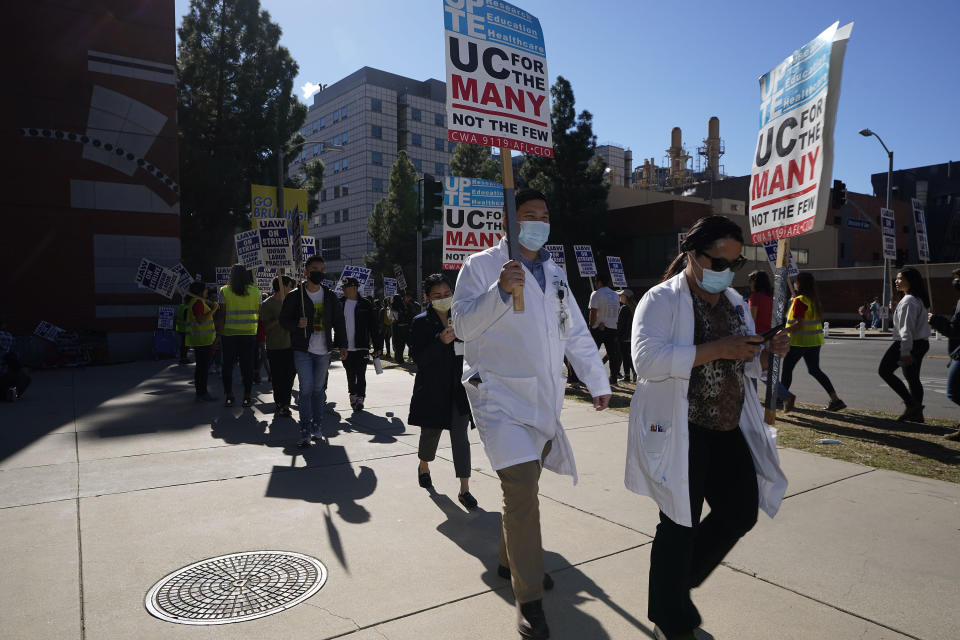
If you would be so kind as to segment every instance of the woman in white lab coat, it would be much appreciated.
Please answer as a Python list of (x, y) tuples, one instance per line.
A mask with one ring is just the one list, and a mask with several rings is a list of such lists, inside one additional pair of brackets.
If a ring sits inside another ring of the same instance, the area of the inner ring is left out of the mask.
[[(659, 640), (696, 639), (701, 618), (690, 597), (690, 589), (699, 586), (756, 521), (758, 506), (773, 517), (784, 495), (787, 481), (779, 466), (774, 430), (764, 425), (761, 405), (750, 379), (758, 377), (770, 351), (783, 355), (789, 348), (789, 337), (782, 331), (764, 345), (755, 333), (751, 313), (740, 295), (730, 287), (735, 272), (746, 262), (741, 255), (743, 240), (739, 225), (722, 216), (708, 216), (697, 221), (686, 235), (680, 253), (667, 270), (663, 282), (646, 292), (636, 310), (632, 331), (632, 356), (639, 381), (631, 405), (625, 482), (628, 489), (654, 498), (660, 509), (660, 521), (651, 551), (648, 610)], [(710, 514), (701, 521), (704, 499), (710, 505)]]

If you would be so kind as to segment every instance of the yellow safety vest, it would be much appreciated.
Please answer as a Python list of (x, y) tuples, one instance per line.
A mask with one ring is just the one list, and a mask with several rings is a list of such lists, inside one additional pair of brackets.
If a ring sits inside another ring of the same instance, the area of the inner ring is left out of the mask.
[(252, 285), (248, 285), (246, 295), (240, 296), (234, 293), (230, 286), (226, 285), (220, 288), (226, 307), (225, 318), (222, 335), (226, 336), (247, 335), (256, 335), (257, 331), (258, 313), (260, 298), (259, 290)]
[(176, 332), (183, 333), (188, 331), (187, 321), (185, 319), (185, 313), (189, 306), (190, 305), (184, 303), (177, 306), (175, 311), (174, 328)]
[(800, 347), (819, 346), (824, 344), (822, 318), (814, 316), (815, 311), (812, 300), (807, 295), (800, 295), (795, 297), (794, 301), (799, 301), (807, 307), (804, 317), (796, 318), (794, 314), (794, 302), (791, 302), (788, 313), (787, 330), (791, 339), (791, 346)]
[[(216, 338), (216, 332), (212, 316), (212, 314), (206, 321), (200, 322), (194, 313), (192, 304), (187, 308), (187, 317), (186, 326), (187, 330), (186, 345), (194, 347), (212, 345)], [(211, 307), (205, 301), (201, 300), (203, 307), (203, 315), (209, 313)]]

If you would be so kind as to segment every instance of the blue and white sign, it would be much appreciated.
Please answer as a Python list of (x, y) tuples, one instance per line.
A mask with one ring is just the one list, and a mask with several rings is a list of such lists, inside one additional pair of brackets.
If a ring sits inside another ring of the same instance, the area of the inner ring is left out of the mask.
[(543, 247), (550, 252), (552, 260), (566, 272), (565, 259), (565, 252), (564, 245), (560, 244), (547, 244)]
[(271, 271), (290, 268), (293, 262), (290, 241), (290, 235), (286, 220), (281, 218), (258, 218), (257, 223), (262, 253), (262, 264)]
[(60, 328), (45, 321), (40, 321), (33, 334), (52, 342), (55, 342), (61, 333), (63, 333), (63, 329)]
[(614, 287), (621, 288), (627, 287), (627, 282), (622, 262), (620, 257), (612, 256), (607, 256), (607, 262), (610, 274), (611, 283)]
[(238, 262), (249, 269), (254, 268), (260, 264), (262, 259), (261, 254), (261, 247), (260, 232), (257, 230), (248, 230), (234, 235)]
[(328, 279), (324, 279), (322, 282), (323, 286), (327, 287), (329, 289), (333, 289), (335, 284), (333, 281)]
[[(763, 243), (772, 271), (776, 274), (777, 254), (778, 241), (769, 241)], [(788, 275), (793, 278), (799, 274), (799, 270), (796, 264), (792, 250), (789, 257)]]
[(167, 305), (162, 305), (158, 307), (158, 319), (157, 328), (170, 330), (174, 329), (174, 323), (175, 307)]
[(401, 290), (407, 290), (407, 282), (401, 267), (394, 265), (394, 275), (398, 285)]
[(368, 298), (373, 297), (375, 290), (375, 280), (371, 276), (363, 286), (361, 295)]
[(920, 260), (926, 263), (930, 261), (930, 255), (927, 232), (925, 222), (925, 212), (921, 201), (915, 197), (911, 199), (915, 231), (918, 247), (918, 253)]
[(383, 277), (384, 287), (384, 297), (388, 299), (392, 298), (396, 295), (398, 290), (398, 286), (397, 279), (393, 278)]
[(894, 211), (890, 209), (881, 208), (881, 218), (883, 241), (883, 251), (884, 259), (897, 260), (896, 231)]
[(870, 221), (856, 218), (847, 218), (846, 222), (846, 226), (850, 228), (864, 230), (869, 230), (873, 227)]
[(301, 236), (301, 243), (302, 259), (304, 264), (309, 257), (316, 254), (316, 238), (312, 236)]
[(579, 272), (581, 277), (589, 277), (596, 276), (598, 272), (594, 261), (594, 257), (591, 245), (574, 245), (575, 258), (578, 266)]
[(168, 298), (172, 297), (177, 287), (178, 278), (176, 273), (169, 269), (146, 258), (142, 258), (135, 280), (138, 285), (154, 291)]
[(350, 265), (346, 265), (343, 270), (340, 277), (337, 282), (334, 291), (339, 294), (342, 293), (342, 284), (344, 279), (348, 277), (352, 277), (357, 279), (359, 284), (358, 290), (363, 291), (367, 282), (371, 277), (371, 269), (364, 267)]
[(259, 266), (252, 270), (256, 280), (256, 285), (261, 294), (268, 295), (272, 295), (273, 289), (272, 284), (275, 272), (268, 269), (262, 266)]
[(224, 286), (228, 284), (231, 268), (229, 267), (216, 267), (216, 276), (217, 284), (218, 288)]
[(190, 285), (193, 281), (193, 277), (185, 267), (180, 262), (169, 269), (177, 275), (177, 287), (183, 291), (187, 291)]

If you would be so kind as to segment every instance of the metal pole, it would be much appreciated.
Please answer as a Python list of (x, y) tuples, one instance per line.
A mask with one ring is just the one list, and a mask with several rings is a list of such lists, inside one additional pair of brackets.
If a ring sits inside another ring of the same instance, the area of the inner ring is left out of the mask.
[(416, 255), (416, 290), (417, 294), (416, 303), (423, 305), (422, 276), (422, 232), (424, 213), (423, 190), (422, 192), (423, 178), (418, 181), (418, 211)]
[[(889, 306), (892, 295), (892, 280), (890, 272), (891, 268), (890, 259), (884, 258), (883, 291), (883, 305), (885, 313), (882, 317), (882, 330), (886, 331), (889, 327), (889, 319), (890, 315)], [(888, 168), (886, 191), (886, 208), (892, 211), (891, 203), (892, 193), (893, 151), (887, 150), (889, 163)], [(882, 140), (877, 136), (878, 139), (884, 147)]]
[(278, 211), (277, 218), (285, 218), (283, 184), (284, 186), (284, 155), (282, 149), (278, 147), (277, 152), (278, 169), (277, 186), (277, 203)]

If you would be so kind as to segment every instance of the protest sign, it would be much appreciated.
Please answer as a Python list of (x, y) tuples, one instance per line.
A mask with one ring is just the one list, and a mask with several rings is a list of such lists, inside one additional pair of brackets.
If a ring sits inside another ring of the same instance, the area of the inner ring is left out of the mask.
[(34, 334), (39, 337), (52, 342), (55, 342), (61, 333), (63, 333), (63, 329), (60, 328), (45, 321), (41, 321), (35, 329)]
[(835, 23), (812, 41), (800, 48), (760, 79), (761, 96), (760, 129), (751, 176), (749, 220), (753, 243), (787, 238), (823, 228), (828, 207), (833, 158), (833, 135), (839, 97), (843, 58), (853, 23), (840, 28)]
[(258, 229), (262, 254), (262, 262), (263, 266), (274, 272), (278, 269), (289, 269), (292, 263), (289, 230), (285, 221), (281, 219), (262, 218), (257, 220)]
[(272, 295), (273, 291), (272, 284), (276, 272), (263, 266), (259, 266), (252, 270), (251, 270), (255, 278), (256, 285), (261, 294)]
[(371, 280), (371, 269), (364, 267), (349, 265), (345, 265), (339, 279), (336, 283), (335, 290), (338, 294), (342, 292), (342, 285), (344, 278), (350, 277), (357, 278), (359, 285), (358, 290), (362, 291), (370, 278)]
[(543, 247), (550, 252), (552, 260), (566, 272), (565, 261), (565, 252), (564, 245), (560, 244), (547, 244)]
[(260, 232), (257, 230), (251, 230), (235, 234), (235, 242), (238, 262), (249, 268), (254, 268), (262, 262)]
[(316, 238), (312, 236), (301, 236), (301, 243), (302, 259), (304, 264), (309, 257), (316, 254)]
[(180, 262), (169, 269), (177, 276), (177, 288), (183, 291), (188, 291), (190, 285), (193, 281), (193, 277), (185, 267)]
[(178, 276), (170, 269), (164, 267), (144, 257), (140, 263), (135, 280), (137, 284), (143, 287), (154, 291), (168, 298), (172, 297), (177, 287)]
[[(294, 211), (304, 212), (308, 210), (308, 190), (287, 188), (284, 189), (284, 215), (278, 215), (277, 204), (277, 187), (251, 184), (251, 229), (258, 229), (257, 220), (265, 218), (281, 218), (288, 222), (295, 216)], [(301, 234), (307, 234), (307, 219), (301, 219)]]
[[(762, 243), (764, 247), (772, 271), (775, 272), (777, 260), (778, 242), (774, 240)], [(800, 273), (796, 263), (791, 249), (789, 257), (788, 275), (791, 277), (795, 277)]]
[(375, 290), (375, 282), (373, 277), (370, 277), (362, 287), (361, 295), (369, 298), (374, 296)]
[(921, 201), (915, 197), (911, 199), (915, 233), (917, 241), (919, 259), (925, 263), (930, 261), (930, 256), (928, 239), (925, 222), (925, 212)]
[(322, 282), (323, 286), (327, 287), (327, 288), (332, 290), (334, 288), (335, 284), (332, 280), (327, 279), (323, 279)]
[(621, 288), (627, 287), (627, 283), (622, 262), (620, 257), (611, 256), (607, 256), (607, 262), (610, 274), (610, 282), (614, 287)]
[(894, 210), (881, 208), (881, 218), (883, 242), (883, 251), (884, 259), (897, 260), (896, 241), (896, 232)]
[(384, 298), (388, 299), (392, 299), (396, 295), (398, 290), (398, 286), (397, 279), (393, 278), (383, 277), (384, 287)]
[(216, 267), (216, 272), (217, 288), (224, 286), (228, 284), (231, 268), (229, 267)]
[(538, 19), (521, 9), (500, 0), (444, 0), (448, 141), (493, 146), (545, 157), (553, 157), (548, 75), (543, 34)]
[(174, 325), (175, 307), (167, 305), (162, 305), (158, 307), (158, 319), (157, 328), (170, 330), (174, 329)]
[(581, 277), (589, 277), (597, 275), (597, 270), (595, 264), (591, 245), (574, 245), (574, 252), (579, 271)]
[(398, 285), (401, 290), (406, 290), (407, 286), (407, 282), (401, 267), (394, 265), (394, 275)]
[(469, 255), (497, 245), (503, 236), (503, 188), (500, 183), (476, 178), (446, 177), (443, 181), (444, 188), (443, 197), (444, 211), (442, 269), (447, 270), (458, 270)]

